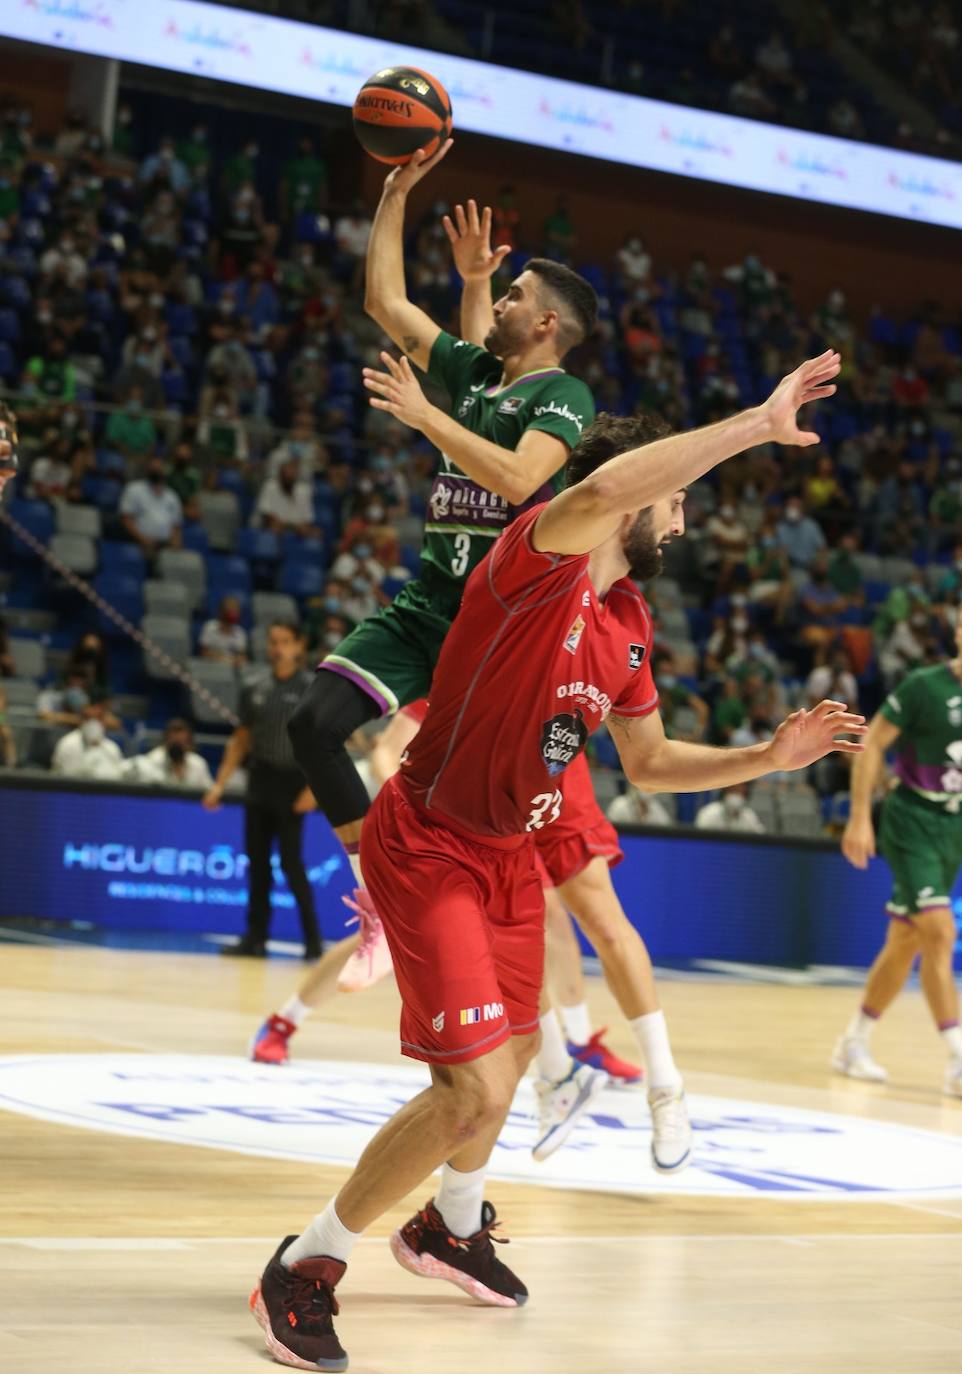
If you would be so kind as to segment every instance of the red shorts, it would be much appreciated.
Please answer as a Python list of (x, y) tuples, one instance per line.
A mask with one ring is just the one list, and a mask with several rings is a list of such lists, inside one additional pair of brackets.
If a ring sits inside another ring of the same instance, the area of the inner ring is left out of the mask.
[(564, 803), (558, 820), (534, 832), (538, 870), (543, 887), (558, 887), (580, 873), (594, 857), (603, 856), (612, 867), (623, 859), (618, 833), (602, 812), (595, 797), (587, 762), (582, 754), (564, 772), (562, 786)]
[(365, 820), (360, 846), (363, 878), (384, 926), (402, 999), (401, 1048), (403, 1055), (441, 1065), (465, 1062), (489, 1053), (512, 1035), (532, 1034), (537, 1030), (544, 958), (544, 898), (527, 837), (516, 848), (497, 848), (479, 838), (471, 838), (433, 820), (411, 800), (399, 779), (391, 779), (380, 792)]
[(399, 713), (407, 716), (420, 727), (423, 723), (427, 713), (429, 703), (426, 698), (420, 698), (399, 708)]

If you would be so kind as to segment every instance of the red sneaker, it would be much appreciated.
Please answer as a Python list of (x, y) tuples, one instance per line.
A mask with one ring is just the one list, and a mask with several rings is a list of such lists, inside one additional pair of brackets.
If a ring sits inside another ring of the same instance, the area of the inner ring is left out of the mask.
[(259, 1030), (251, 1043), (251, 1057), (254, 1062), (278, 1065), (287, 1063), (289, 1059), (289, 1040), (297, 1028), (293, 1022), (277, 1014), (272, 1014)]
[(392, 1253), (401, 1266), (418, 1276), (443, 1279), (451, 1282), (482, 1303), (504, 1307), (522, 1306), (527, 1300), (528, 1293), (524, 1284), (496, 1255), (492, 1241), (508, 1243), (506, 1239), (491, 1234), (497, 1224), (495, 1210), (489, 1202), (482, 1203), (482, 1228), (470, 1238), (458, 1238), (449, 1231), (432, 1200), (404, 1226), (393, 1234), (390, 1241)]
[(607, 1032), (607, 1028), (602, 1028), (591, 1037), (587, 1044), (580, 1046), (568, 1041), (567, 1047), (569, 1054), (578, 1062), (606, 1072), (613, 1083), (623, 1085), (632, 1085), (640, 1083), (644, 1077), (644, 1070), (640, 1067), (620, 1058), (611, 1052), (603, 1042), (603, 1037)]
[(280, 1257), (295, 1237), (289, 1236), (282, 1241), (249, 1298), (250, 1310), (264, 1331), (267, 1348), (278, 1363), (306, 1370), (342, 1371), (348, 1368), (348, 1359), (334, 1331), (333, 1319), (340, 1309), (333, 1290), (347, 1269), (344, 1263), (327, 1256), (309, 1257), (289, 1267), (282, 1265)]

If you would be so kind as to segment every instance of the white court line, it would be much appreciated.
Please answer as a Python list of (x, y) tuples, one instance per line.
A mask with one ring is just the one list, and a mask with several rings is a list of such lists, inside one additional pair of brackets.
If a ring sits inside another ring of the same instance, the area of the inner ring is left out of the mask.
[(962, 1222), (962, 1210), (956, 1211), (923, 1205), (918, 1203), (902, 1202), (896, 1202), (895, 1205), (914, 1211), (948, 1218)]
[[(962, 1233), (943, 1232), (927, 1233), (886, 1233), (856, 1235), (849, 1233), (811, 1233), (797, 1236), (752, 1233), (700, 1234), (677, 1233), (642, 1236), (578, 1236), (579, 1245), (636, 1247), (665, 1241), (702, 1244), (708, 1242), (719, 1244), (750, 1242), (812, 1246), (823, 1241), (867, 1242), (892, 1241), (929, 1241), (936, 1240), (962, 1242)], [(144, 1237), (122, 1238), (87, 1237), (0, 1237), (0, 1246), (19, 1247), (51, 1252), (63, 1251), (120, 1252), (167, 1252), (226, 1245), (276, 1246), (276, 1235), (269, 1237)], [(555, 1246), (572, 1241), (570, 1233), (562, 1236), (519, 1235), (515, 1237), (519, 1244)], [(385, 1246), (388, 1238), (364, 1236), (357, 1244)]]

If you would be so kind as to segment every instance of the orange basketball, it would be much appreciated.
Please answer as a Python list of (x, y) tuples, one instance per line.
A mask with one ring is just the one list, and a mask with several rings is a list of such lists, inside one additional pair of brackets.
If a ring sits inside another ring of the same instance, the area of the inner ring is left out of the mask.
[(402, 165), (408, 162), (416, 151), (423, 148), (429, 156), (433, 155), (450, 134), (452, 127), (452, 111), (449, 96), (439, 81), (427, 72), (411, 67), (389, 67), (374, 74), (360, 89), (353, 105), (353, 123), (357, 138), (366, 151), (376, 159), (387, 164)]

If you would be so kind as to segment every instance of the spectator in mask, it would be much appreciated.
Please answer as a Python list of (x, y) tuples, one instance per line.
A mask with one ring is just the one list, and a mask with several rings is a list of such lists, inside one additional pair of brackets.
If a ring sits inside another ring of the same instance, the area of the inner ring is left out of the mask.
[(826, 545), (825, 535), (816, 521), (806, 514), (802, 500), (794, 495), (786, 502), (783, 518), (776, 527), (776, 538), (779, 545), (785, 552), (792, 566), (807, 569), (817, 555)]
[(105, 440), (107, 445), (121, 453), (130, 464), (142, 464), (154, 453), (157, 440), (156, 428), (149, 414), (144, 413), (143, 389), (136, 385), (131, 387), (126, 401), (122, 409), (114, 411), (109, 417), (105, 432)]
[(239, 668), (248, 660), (248, 635), (241, 623), (241, 604), (234, 596), (225, 596), (220, 603), (217, 616), (208, 620), (202, 628), (199, 639), (200, 656), (211, 660), (230, 663)]
[(138, 172), (138, 180), (142, 186), (147, 187), (155, 184), (159, 187), (168, 185), (178, 197), (187, 191), (190, 180), (190, 175), (186, 166), (176, 155), (174, 140), (170, 137), (164, 137), (155, 153), (148, 156), (143, 162)]
[(310, 483), (298, 479), (298, 462), (289, 459), (279, 469), (276, 477), (269, 477), (261, 490), (254, 512), (253, 523), (279, 533), (291, 531), (305, 538), (317, 538), (319, 533), (313, 523), (313, 492)]
[(632, 233), (626, 239), (623, 245), (616, 254), (616, 265), (622, 283), (629, 291), (648, 282), (651, 268), (651, 256), (645, 249), (642, 239), (637, 233)]
[(183, 509), (179, 498), (166, 484), (166, 471), (162, 460), (153, 457), (145, 479), (132, 481), (124, 488), (119, 508), (122, 524), (131, 539), (138, 543), (149, 558), (165, 547), (180, 547), (182, 542)]
[(297, 463), (298, 481), (312, 481), (326, 459), (316, 433), (313, 420), (309, 411), (300, 411), (294, 416), (291, 430), (271, 452), (267, 460), (267, 475), (275, 478), (286, 463), (292, 461)]
[(90, 685), (86, 672), (78, 668), (67, 670), (60, 685), (42, 690), (38, 695), (36, 705), (38, 719), (45, 724), (76, 727), (81, 723), (82, 713), (90, 701), (89, 689)]
[(60, 334), (54, 334), (50, 341), (45, 355), (33, 357), (28, 361), (23, 378), (23, 389), (37, 393), (51, 401), (67, 402), (75, 399), (77, 390), (76, 372), (68, 357), (66, 341)]
[(99, 781), (116, 781), (122, 778), (124, 771), (124, 761), (119, 745), (106, 737), (106, 705), (102, 702), (90, 702), (81, 709), (81, 724), (58, 741), (53, 754), (52, 771), (61, 777)]
[(173, 718), (165, 727), (162, 744), (149, 752), (128, 762), (125, 771), (126, 779), (136, 783), (205, 792), (212, 786), (213, 779), (206, 760), (193, 749), (193, 732), (188, 722), (180, 718)]
[(172, 467), (167, 477), (167, 484), (180, 500), (182, 504), (185, 520), (197, 520), (199, 516), (196, 499), (201, 487), (202, 478), (200, 468), (194, 463), (192, 443), (184, 439), (176, 445), (172, 457)]
[(722, 830), (738, 833), (764, 833), (764, 827), (756, 813), (749, 804), (747, 798), (747, 789), (743, 784), (724, 790), (718, 800), (707, 804), (698, 811), (695, 822), (696, 828), (703, 829)]
[(353, 623), (343, 614), (324, 613), (316, 617), (309, 617), (308, 622), (310, 628), (312, 647), (322, 659), (333, 652), (353, 627)]

